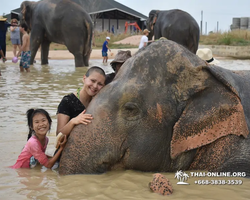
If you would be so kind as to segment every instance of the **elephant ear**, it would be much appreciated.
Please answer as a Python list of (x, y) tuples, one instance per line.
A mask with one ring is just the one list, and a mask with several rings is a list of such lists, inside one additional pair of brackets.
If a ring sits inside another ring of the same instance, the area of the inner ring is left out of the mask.
[(239, 136), (247, 137), (249, 133), (242, 105), (240, 100), (238, 96), (218, 81), (213, 78), (213, 84), (209, 84), (213, 87), (209, 87), (193, 95), (189, 100), (181, 116), (177, 122), (174, 127), (172, 139), (171, 144), (171, 158), (174, 159), (180, 154), (187, 151), (198, 148), (211, 143), (220, 138), (228, 135), (233, 134)]
[(21, 20), (25, 21), (28, 26), (28, 27), (31, 31), (31, 27), (32, 11), (32, 6), (34, 3), (35, 2), (24, 1), (21, 5), (21, 10), (22, 18)]
[(158, 16), (158, 13), (161, 11), (157, 10), (152, 10), (149, 15), (150, 19), (152, 19), (152, 22), (151, 20), (150, 25), (151, 31), (153, 31), (154, 27), (155, 24)]
[(156, 13), (153, 19), (153, 26), (155, 24), (158, 16), (158, 13)]

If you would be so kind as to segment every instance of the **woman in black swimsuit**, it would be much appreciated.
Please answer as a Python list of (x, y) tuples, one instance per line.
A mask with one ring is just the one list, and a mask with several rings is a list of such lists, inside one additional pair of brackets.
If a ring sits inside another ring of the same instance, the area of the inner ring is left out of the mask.
[(85, 110), (94, 96), (104, 87), (105, 83), (105, 73), (103, 69), (99, 67), (95, 66), (90, 68), (84, 76), (83, 79), (84, 87), (80, 88), (74, 93), (64, 96), (60, 103), (58, 107), (57, 116), (57, 129), (56, 134), (61, 133), (68, 136), (75, 125), (82, 123), (82, 124), (86, 124), (90, 123), (93, 118), (91, 114), (85, 114), (86, 110)]

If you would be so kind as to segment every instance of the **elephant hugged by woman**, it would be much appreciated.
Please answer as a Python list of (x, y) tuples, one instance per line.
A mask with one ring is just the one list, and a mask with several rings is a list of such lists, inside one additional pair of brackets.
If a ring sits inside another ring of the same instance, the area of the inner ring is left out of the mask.
[(93, 115), (92, 123), (88, 125), (78, 125), (72, 131), (61, 157), (59, 173), (64, 174), (99, 173), (117, 169), (129, 169), (154, 172), (175, 172), (179, 170), (206, 170), (214, 172), (244, 172), (250, 177), (250, 139), (249, 135), (250, 125), (250, 71), (232, 71), (213, 65), (209, 65), (204, 61), (184, 47), (172, 41), (163, 39), (155, 42), (139, 51), (125, 62), (112, 82), (101, 90), (91, 102), (85, 112)]
[(150, 32), (148, 37), (151, 41), (153, 36), (155, 40), (159, 39), (163, 37), (176, 42), (184, 46), (188, 49), (195, 54), (198, 48), (200, 33), (199, 26), (195, 19), (188, 13), (184, 11), (178, 9), (166, 10), (162, 11), (158, 10), (150, 10), (149, 17), (146, 22), (147, 28)]
[(80, 0), (44, 0), (39, 2), (25, 1), (21, 4), (21, 10), (20, 17), (21, 21), (25, 21), (31, 31), (30, 36), (30, 45), (31, 55), (30, 64), (33, 64), (35, 56), (40, 46), (41, 46), (41, 64), (48, 64), (48, 60), (49, 48), (51, 42), (59, 43), (60, 44), (64, 44), (68, 49), (74, 56), (75, 60), (75, 67), (89, 66), (89, 59), (91, 51), (91, 44), (93, 28), (92, 21), (88, 13), (84, 9), (82, 4)]

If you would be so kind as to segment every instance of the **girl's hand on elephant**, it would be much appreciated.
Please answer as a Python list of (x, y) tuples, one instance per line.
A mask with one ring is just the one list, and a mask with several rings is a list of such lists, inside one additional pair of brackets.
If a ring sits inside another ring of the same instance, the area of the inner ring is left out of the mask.
[(59, 146), (60, 144), (60, 148), (64, 149), (65, 146), (67, 141), (67, 137), (68, 136), (64, 135), (60, 138)]
[(91, 123), (91, 121), (93, 118), (91, 114), (85, 114), (86, 110), (83, 111), (83, 112), (78, 115), (78, 116), (73, 119), (74, 120), (74, 124), (76, 125), (81, 123), (86, 125), (90, 123)]

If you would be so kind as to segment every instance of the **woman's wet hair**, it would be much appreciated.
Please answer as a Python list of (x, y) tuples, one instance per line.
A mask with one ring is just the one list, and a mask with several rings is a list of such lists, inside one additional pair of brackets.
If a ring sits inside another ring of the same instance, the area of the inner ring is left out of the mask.
[(42, 109), (32, 109), (34, 108), (30, 109), (26, 112), (27, 119), (29, 130), (29, 132), (27, 140), (27, 142), (32, 135), (34, 131), (33, 130), (33, 117), (37, 114), (41, 114), (45, 115), (49, 123), (49, 131), (51, 128), (52, 120), (49, 114), (46, 110)]
[(106, 78), (106, 77), (105, 73), (103, 69), (97, 66), (92, 66), (94, 67), (89, 68), (85, 75), (87, 76), (85, 77), (89, 77), (89, 75), (90, 75), (94, 72), (96, 72), (102, 75)]

